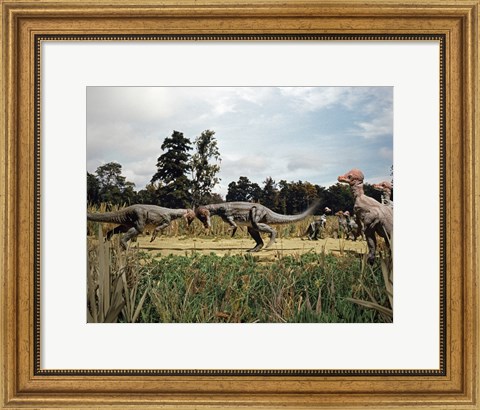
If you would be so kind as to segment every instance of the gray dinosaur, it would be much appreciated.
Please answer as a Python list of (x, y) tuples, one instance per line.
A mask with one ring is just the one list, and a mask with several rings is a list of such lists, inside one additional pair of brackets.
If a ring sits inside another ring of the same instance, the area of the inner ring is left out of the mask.
[(346, 239), (350, 239), (350, 234), (353, 236), (353, 240), (356, 241), (358, 236), (362, 236), (361, 231), (362, 233), (362, 229), (359, 229), (359, 226), (354, 217), (351, 216), (348, 210), (344, 212), (344, 216), (346, 219)]
[(376, 246), (376, 234), (384, 238), (390, 248), (393, 237), (393, 209), (380, 203), (374, 199), (364, 194), (364, 190), (363, 186), (364, 176), (360, 170), (356, 169), (352, 170), (338, 177), (338, 182), (349, 183), (355, 200), (354, 211), (357, 219), (357, 223), (359, 227), (363, 226), (366, 239), (369, 251), (368, 258), (368, 263), (373, 264), (375, 258)]
[(123, 249), (127, 249), (127, 242), (136, 237), (143, 232), (146, 226), (155, 226), (150, 242), (154, 240), (159, 232), (167, 227), (173, 220), (184, 217), (189, 226), (195, 218), (195, 214), (193, 210), (189, 209), (172, 209), (154, 205), (136, 204), (117, 211), (102, 213), (87, 213), (87, 219), (91, 221), (110, 223), (115, 223), (120, 225), (107, 232), (106, 239), (110, 240), (113, 234), (125, 233), (120, 242)]
[(325, 206), (324, 210), (324, 214), (323, 214), (319, 217), (315, 217), (313, 221), (310, 223), (304, 236), (307, 236), (309, 240), (318, 240), (318, 236), (320, 235), (322, 230), (325, 228), (327, 220), (327, 213), (331, 213), (331, 209)]
[(256, 246), (247, 252), (257, 252), (265, 245), (259, 233), (264, 232), (270, 234), (270, 239), (266, 249), (275, 243), (277, 232), (268, 224), (284, 224), (297, 222), (303, 220), (314, 212), (318, 205), (317, 201), (301, 214), (295, 215), (284, 215), (276, 213), (261, 204), (246, 202), (224, 202), (226, 203), (212, 204), (198, 207), (195, 212), (197, 217), (203, 224), (206, 229), (211, 228), (211, 216), (216, 215), (222, 218), (222, 220), (230, 225), (232, 230), (232, 238), (240, 224), (246, 226), (250, 236), (256, 241)]

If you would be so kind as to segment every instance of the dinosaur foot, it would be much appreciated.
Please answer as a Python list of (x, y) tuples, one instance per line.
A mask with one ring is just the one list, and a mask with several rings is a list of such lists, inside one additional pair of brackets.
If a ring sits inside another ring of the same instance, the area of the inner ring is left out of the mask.
[(273, 240), (269, 241), (269, 242), (265, 248), (266, 249), (270, 248), (270, 247), (276, 243), (276, 241), (274, 240)]
[(258, 244), (253, 248), (246, 251), (249, 252), (256, 252), (260, 251), (263, 247), (263, 244)]

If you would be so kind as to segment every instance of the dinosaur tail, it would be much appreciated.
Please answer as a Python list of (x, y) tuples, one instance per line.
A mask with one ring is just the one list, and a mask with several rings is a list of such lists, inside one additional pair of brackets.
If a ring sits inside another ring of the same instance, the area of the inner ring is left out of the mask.
[(276, 224), (284, 224), (297, 222), (302, 220), (313, 214), (318, 207), (320, 201), (316, 199), (310, 207), (301, 214), (291, 215), (285, 215), (276, 213), (272, 211), (269, 212), (269, 223)]
[(121, 224), (126, 222), (125, 214), (124, 213), (114, 212), (107, 212), (103, 213), (87, 213), (87, 219), (91, 221), (99, 222), (112, 223), (116, 223)]

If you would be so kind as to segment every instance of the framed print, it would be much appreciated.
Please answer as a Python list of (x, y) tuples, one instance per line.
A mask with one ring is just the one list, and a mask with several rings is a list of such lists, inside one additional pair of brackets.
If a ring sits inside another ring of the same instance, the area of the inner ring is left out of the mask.
[(478, 0), (455, 2), (296, 2), (157, 1), (85, 3), (11, 0), (2, 2), (2, 223), (2, 408), (126, 408), (290, 407), (295, 408), (478, 408), (478, 143)]

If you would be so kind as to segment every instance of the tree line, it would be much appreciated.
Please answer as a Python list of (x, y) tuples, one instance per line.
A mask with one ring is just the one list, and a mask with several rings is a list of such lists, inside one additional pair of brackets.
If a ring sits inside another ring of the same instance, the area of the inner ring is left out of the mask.
[[(111, 162), (98, 167), (94, 174), (87, 173), (87, 202), (96, 205), (101, 204), (125, 206), (136, 203), (154, 204), (171, 208), (187, 208), (209, 203), (224, 202), (223, 198), (213, 190), (220, 180), (219, 175), (221, 159), (214, 130), (205, 130), (191, 142), (182, 132), (174, 131), (171, 136), (166, 138), (161, 146), (162, 153), (157, 159), (156, 170), (147, 186), (136, 192), (134, 183), (127, 181), (125, 176), (122, 176), (122, 165), (116, 162)], [(276, 212), (284, 214), (292, 214), (301, 212), (309, 206), (313, 201), (318, 199), (320, 213), (327, 205), (334, 213), (340, 210), (353, 212), (354, 200), (349, 186), (338, 183), (327, 188), (305, 181), (291, 181), (281, 180), (277, 182), (269, 175), (261, 186), (249, 180), (248, 176), (240, 176), (238, 180), (229, 183), (225, 201), (238, 201), (259, 202)], [(380, 201), (381, 193), (368, 184), (364, 184), (366, 194)]]

